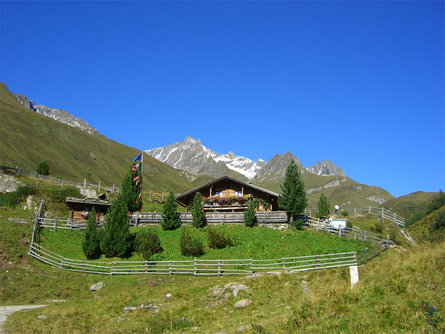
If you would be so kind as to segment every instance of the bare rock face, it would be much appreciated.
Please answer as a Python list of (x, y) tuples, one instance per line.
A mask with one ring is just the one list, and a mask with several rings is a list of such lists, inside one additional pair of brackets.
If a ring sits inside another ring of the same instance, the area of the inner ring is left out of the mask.
[(330, 176), (346, 176), (344, 172), (341, 168), (339, 168), (329, 160), (325, 160), (321, 163), (322, 162), (317, 162), (314, 166), (308, 167), (307, 170), (312, 173), (317, 175)]
[(27, 97), (21, 94), (14, 94), (15, 98), (27, 109), (34, 111), (43, 115), (70, 126), (80, 128), (81, 130), (90, 134), (98, 134), (98, 132), (95, 128), (91, 126), (85, 121), (80, 118), (77, 118), (69, 112), (59, 109), (50, 108), (43, 105), (34, 105), (34, 102)]

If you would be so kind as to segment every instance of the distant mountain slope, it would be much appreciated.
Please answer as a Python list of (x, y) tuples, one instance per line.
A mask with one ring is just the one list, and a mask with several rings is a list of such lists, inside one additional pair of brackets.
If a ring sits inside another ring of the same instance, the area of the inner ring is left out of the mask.
[[(119, 185), (132, 160), (140, 151), (135, 148), (126, 146), (96, 134), (89, 134), (79, 129), (59, 122), (23, 107), (3, 83), (0, 83), (0, 117), (1, 121), (0, 136), (0, 164), (5, 165), (22, 167), (31, 170), (35, 170), (39, 162), (46, 160), (50, 167), (50, 175), (71, 180), (82, 180), (87, 177), (88, 182)], [(177, 193), (183, 192), (209, 180), (209, 176), (196, 177), (171, 167), (145, 154), (144, 159), (144, 188), (156, 191), (163, 191), (172, 190)]]
[(36, 112), (60, 122), (68, 125), (74, 127), (76, 127), (90, 134), (98, 134), (98, 131), (96, 129), (80, 118), (78, 118), (66, 111), (59, 109), (50, 108), (43, 105), (34, 105), (34, 102), (27, 97), (21, 94), (14, 94), (14, 96), (25, 108)]
[(411, 233), (414, 238), (416, 242), (430, 241), (438, 241), (445, 240), (445, 228), (435, 229), (436, 217), (438, 213), (445, 210), (445, 206), (442, 207), (432, 212), (413, 224), (408, 227), (409, 232)]

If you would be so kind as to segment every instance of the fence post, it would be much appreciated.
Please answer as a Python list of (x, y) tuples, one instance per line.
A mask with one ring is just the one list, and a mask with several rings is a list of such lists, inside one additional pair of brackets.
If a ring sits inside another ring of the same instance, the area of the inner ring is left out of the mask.
[(364, 234), (364, 238), (366, 242), (367, 240), (367, 232), (365, 229)]
[(145, 273), (149, 272), (148, 271), (148, 262), (146, 259), (145, 264)]
[(194, 260), (194, 276), (197, 276), (197, 271), (196, 258)]
[(342, 231), (341, 233), (342, 230), (339, 226), (339, 237), (343, 236), (342, 235)]
[(356, 216), (357, 212), (357, 209), (355, 207), (354, 209), (354, 213)]
[(64, 186), (64, 181), (62, 180), (61, 185), (62, 189)]
[(57, 219), (55, 219), (54, 222), (54, 232), (56, 232), (57, 228)]
[(218, 263), (218, 276), (222, 276), (221, 269), (221, 260), (219, 260)]
[(284, 258), (282, 258), (282, 267), (283, 273), (285, 270), (285, 265)]
[(370, 205), (369, 207), (369, 213), (373, 212), (372, 211), (372, 207)]
[(319, 256), (317, 253), (316, 259), (317, 267), (321, 266), (320, 265), (319, 260)]
[(99, 180), (98, 185), (98, 192), (100, 192), (101, 184)]
[(84, 186), (82, 187), (86, 188), (86, 179), (84, 177)]
[(162, 192), (162, 200), (161, 200), (163, 203), (164, 199), (164, 192)]
[(113, 275), (114, 264), (116, 263), (112, 262), (110, 268), (110, 275)]
[(169, 264), (169, 275), (172, 275), (172, 261), (170, 261)]
[(82, 260), (81, 263), (81, 271), (83, 274), (84, 270), (84, 260)]
[(115, 184), (113, 184), (112, 187), (112, 191), (114, 194), (115, 190)]
[(253, 259), (250, 259), (250, 273), (252, 276), (253, 272), (253, 268), (252, 270), (253, 264)]
[(366, 257), (366, 262), (368, 262), (368, 248), (365, 249)]

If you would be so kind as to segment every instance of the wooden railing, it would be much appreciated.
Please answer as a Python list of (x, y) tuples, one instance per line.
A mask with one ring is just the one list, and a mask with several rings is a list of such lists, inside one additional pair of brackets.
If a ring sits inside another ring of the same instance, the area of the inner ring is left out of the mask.
[(334, 268), (357, 265), (357, 252), (347, 252), (331, 254), (324, 254), (276, 259), (237, 259), (203, 260), (199, 259), (176, 261), (115, 261), (111, 262), (80, 260), (66, 258), (41, 246), (36, 243), (32, 243), (30, 247), (29, 255), (54, 267), (65, 270), (86, 273), (90, 273), (111, 275), (152, 274), (170, 275), (177, 274), (186, 274), (196, 276), (218, 276), (227, 275), (250, 274), (263, 271), (273, 271), (277, 270), (291, 273), (304, 271)]
[[(352, 213), (356, 214), (361, 213), (368, 213), (378, 215), (382, 220), (386, 219), (387, 220), (395, 223), (402, 227), (405, 227), (405, 218), (393, 212), (382, 207), (378, 208), (377, 207), (367, 206), (369, 207), (357, 208), (342, 208), (342, 210), (349, 212), (347, 213)], [(312, 215), (316, 213), (316, 209), (311, 208), (307, 208), (305, 212), (309, 215)]]

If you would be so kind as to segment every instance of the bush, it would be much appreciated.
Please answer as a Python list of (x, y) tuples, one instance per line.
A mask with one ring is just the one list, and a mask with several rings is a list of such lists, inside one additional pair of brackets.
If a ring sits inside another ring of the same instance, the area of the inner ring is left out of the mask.
[(248, 207), (246, 211), (244, 213), (244, 222), (245, 226), (252, 227), (254, 227), (257, 223), (256, 214), (255, 210), (256, 204), (253, 200), (249, 200)]
[(302, 219), (297, 219), (291, 222), (291, 226), (292, 226), (299, 230), (302, 230), (302, 228), (304, 224), (304, 220)]
[(49, 166), (47, 162), (45, 161), (41, 161), (43, 162), (40, 162), (37, 168), (36, 172), (41, 175), (49, 175)]
[(193, 236), (189, 229), (188, 230), (187, 228), (182, 231), (180, 241), (180, 247), (182, 255), (187, 256), (193, 256), (198, 257), (204, 254), (204, 249), (202, 241), (196, 236)]
[(349, 215), (347, 211), (342, 211), (341, 214), (343, 217), (347, 217)]
[(435, 226), (434, 224), (435, 229), (445, 228), (445, 208), (441, 210), (436, 214), (435, 221)]
[(149, 229), (140, 229), (136, 234), (134, 244), (134, 248), (136, 252), (140, 253), (142, 257), (146, 260), (150, 260), (154, 254), (161, 253), (163, 250), (159, 237), (153, 230)]
[(208, 245), (210, 248), (217, 249), (221, 249), (227, 247), (232, 247), (234, 244), (233, 240), (227, 235), (222, 231), (216, 228), (212, 227), (208, 227), (207, 232), (208, 241), (209, 241)]
[(346, 223), (346, 225), (348, 228), (352, 228), (353, 226), (352, 222), (349, 221), (349, 219)]
[(88, 222), (83, 241), (82, 242), (82, 248), (83, 252), (87, 259), (96, 259), (100, 257), (102, 253), (100, 246), (100, 238), (102, 234), (97, 227), (96, 216), (96, 212), (94, 208), (93, 208), (88, 218)]
[(50, 199), (54, 202), (59, 203), (65, 203), (66, 198), (69, 197), (75, 197), (80, 198), (78, 197), (83, 197), (80, 192), (78, 188), (74, 187), (63, 187), (65, 188), (60, 188), (49, 192)]
[(15, 208), (20, 202), (24, 200), (27, 196), (35, 194), (38, 190), (33, 186), (20, 186), (16, 191), (8, 193), (0, 194), (0, 206), (10, 207), (11, 208)]

